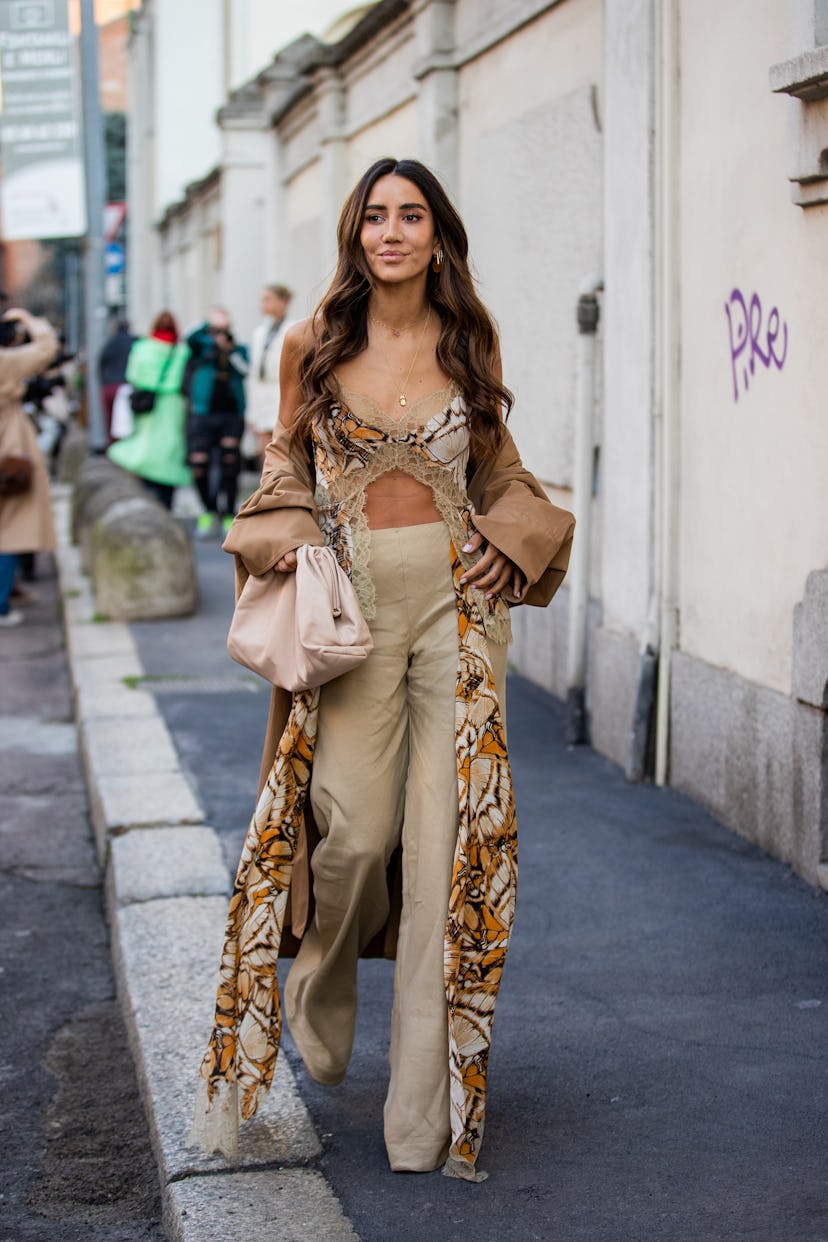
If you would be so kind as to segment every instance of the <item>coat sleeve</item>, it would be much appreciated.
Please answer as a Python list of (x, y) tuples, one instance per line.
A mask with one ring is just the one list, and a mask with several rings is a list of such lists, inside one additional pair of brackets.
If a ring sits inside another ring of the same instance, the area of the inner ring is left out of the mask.
[(472, 521), (480, 533), (523, 572), (527, 585), (520, 602), (541, 606), (548, 604), (563, 581), (570, 558), (575, 521), (571, 513), (552, 504), (537, 479), (524, 466), (510, 433), (505, 428), (503, 441), (496, 457), (478, 467), (469, 484), (469, 494), (477, 512)]
[(259, 487), (242, 506), (223, 545), (224, 550), (235, 556), (237, 593), (249, 574), (262, 575), (272, 569), (287, 552), (303, 544), (324, 545), (324, 539), (318, 525), (311, 466), (300, 444), (291, 443), (290, 432), (277, 422), (273, 439), (266, 450), (262, 478)]
[(45, 318), (27, 317), (25, 325), (31, 339), (24, 344), (0, 349), (2, 360), (2, 376), (4, 381), (21, 381), (37, 374), (45, 369), (57, 353), (58, 343), (54, 330)]
[(230, 363), (241, 376), (246, 377), (250, 369), (249, 358), (249, 352), (247, 346), (243, 344), (236, 344), (230, 354)]

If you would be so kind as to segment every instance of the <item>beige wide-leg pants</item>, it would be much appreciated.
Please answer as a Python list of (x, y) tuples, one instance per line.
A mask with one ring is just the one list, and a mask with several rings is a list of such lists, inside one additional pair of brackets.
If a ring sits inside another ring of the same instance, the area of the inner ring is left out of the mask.
[[(458, 794), (454, 720), (457, 665), (457, 610), (451, 575), (449, 534), (443, 522), (371, 532), (371, 570), (377, 598), (373, 653), (358, 668), (322, 688), (310, 797), (322, 839), (311, 858), (316, 909), (286, 983), (285, 1009), (291, 1032), (311, 1075), (319, 1082), (336, 1083), (344, 1076), (352, 1049), (357, 1001), (357, 957), (383, 925), (389, 913), (386, 866), (402, 833), (403, 901), (396, 962), (390, 1050), (391, 1075), (384, 1116), (386, 1146), (393, 1170), (429, 1171), (444, 1162), (450, 1142), (447, 1008), (443, 971), (444, 934), (458, 824)], [(501, 702), (505, 683), (506, 645), (489, 645)]]

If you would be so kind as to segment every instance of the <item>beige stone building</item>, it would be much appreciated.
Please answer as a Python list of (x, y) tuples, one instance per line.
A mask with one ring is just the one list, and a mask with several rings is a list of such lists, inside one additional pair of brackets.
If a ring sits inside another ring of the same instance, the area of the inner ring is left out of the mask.
[[(827, 0), (534, 0), (380, 0), (349, 12), (339, 28), (272, 48), (216, 112), (215, 159), (175, 198), (158, 205), (133, 234), (133, 265), (143, 261), (147, 284), (185, 318), (212, 300), (224, 301), (248, 331), (262, 279), (284, 279), (297, 290), (300, 310), (310, 311), (332, 272), (335, 220), (343, 197), (367, 163), (382, 154), (417, 155), (442, 175), (466, 220), (482, 293), (501, 324), (505, 379), (517, 394), (512, 428), (525, 457), (556, 499), (578, 512), (580, 528), (569, 582), (549, 610), (515, 612), (514, 667), (569, 702), (572, 735), (586, 723), (592, 743), (636, 778), (648, 773), (706, 803), (725, 823), (787, 861), (812, 882), (828, 888), (828, 487), (828, 421), (824, 414), (828, 306), (822, 293), (828, 253), (828, 12)], [(134, 281), (136, 323), (149, 304)]]

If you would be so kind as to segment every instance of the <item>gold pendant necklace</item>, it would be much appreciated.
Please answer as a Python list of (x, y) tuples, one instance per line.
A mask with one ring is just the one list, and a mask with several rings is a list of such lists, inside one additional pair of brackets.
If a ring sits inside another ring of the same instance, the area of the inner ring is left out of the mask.
[(398, 402), (401, 407), (406, 407), (407, 403), (406, 390), (421, 349), (425, 334), (426, 329), (430, 319), (430, 308), (429, 306), (424, 320), (422, 329), (417, 347), (399, 393)]

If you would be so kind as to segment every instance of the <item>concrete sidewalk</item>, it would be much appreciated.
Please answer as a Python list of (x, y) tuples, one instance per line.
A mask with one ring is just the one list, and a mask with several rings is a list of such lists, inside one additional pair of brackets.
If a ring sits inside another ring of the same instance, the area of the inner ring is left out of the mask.
[(280, 1059), (274, 1087), (255, 1121), (243, 1131), (239, 1163), (230, 1170), (222, 1158), (203, 1158), (184, 1147), (192, 1111), (197, 1069), (207, 1041), (231, 879), (215, 832), (207, 823), (151, 692), (142, 687), (143, 670), (129, 626), (96, 618), (88, 580), (81, 572), (79, 552), (69, 541), (69, 492), (55, 487), (54, 505), (58, 537), (57, 561), (79, 738), (99, 859), (104, 867), (116, 978), (151, 1129), (161, 1179), (166, 1233), (177, 1242), (209, 1242), (255, 1236), (263, 1242), (301, 1242), (325, 1238), (337, 1242), (355, 1237), (320, 1172), (305, 1166), (320, 1154), (319, 1141), (284, 1057)]
[(526, 682), (510, 682), (509, 729), (521, 835), (521, 875), (517, 925), (498, 1009), (484, 1165), (493, 1176), (480, 1186), (390, 1175), (382, 1148), (381, 1123), (391, 964), (363, 962), (356, 1048), (346, 1081), (336, 1089), (320, 1088), (305, 1075), (287, 1037), (269, 1103), (244, 1136), (240, 1167), (195, 1158), (184, 1147), (198, 1065), (207, 1037), (230, 880), (252, 806), (268, 697), (260, 683), (230, 661), (225, 649), (232, 577), (230, 561), (213, 546), (198, 549), (202, 604), (193, 618), (125, 626), (94, 620), (89, 592), (65, 533), (66, 496), (58, 495), (61, 582), (78, 721), (100, 855), (105, 858), (116, 970), (159, 1163), (169, 1237), (189, 1242), (246, 1239), (440, 1242), (466, 1232), (483, 1242), (554, 1238), (568, 1242), (828, 1242), (828, 1208), (823, 1171), (828, 1095), (828, 901), (782, 866), (720, 826), (700, 808), (671, 792), (627, 785), (616, 768), (585, 748), (565, 751), (560, 706)]

